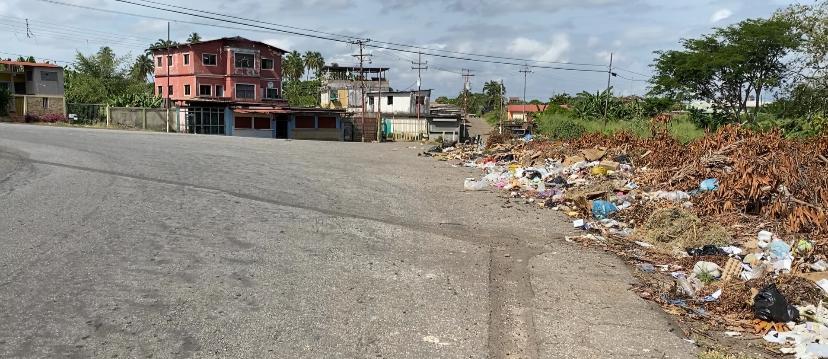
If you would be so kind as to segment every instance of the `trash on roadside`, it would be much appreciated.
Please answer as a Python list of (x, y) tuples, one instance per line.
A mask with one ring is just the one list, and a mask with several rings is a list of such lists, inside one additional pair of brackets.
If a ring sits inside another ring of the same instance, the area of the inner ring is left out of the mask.
[(612, 214), (618, 211), (618, 209), (616, 205), (610, 202), (602, 200), (596, 200), (592, 202), (592, 211), (593, 217), (600, 220), (608, 218)]
[(468, 191), (480, 191), (485, 189), (489, 187), (488, 183), (484, 181), (477, 181), (473, 178), (466, 178), (464, 182), (464, 189)]
[(716, 263), (701, 261), (695, 264), (693, 269), (693, 273), (696, 278), (703, 280), (707, 279), (712, 280), (720, 278), (722, 274), (721, 269)]
[(753, 311), (756, 317), (762, 320), (773, 322), (779, 322), (784, 323), (799, 320), (799, 312), (797, 308), (789, 304), (785, 297), (779, 292), (775, 284), (770, 284), (758, 292), (754, 298)]
[(704, 297), (703, 300), (703, 301), (708, 302), (712, 302), (716, 301), (720, 298), (723, 291), (721, 290), (723, 289), (718, 289), (713, 293)]
[(708, 192), (717, 190), (719, 188), (719, 184), (718, 180), (714, 178), (710, 178), (705, 180), (700, 183), (699, 190), (702, 192)]

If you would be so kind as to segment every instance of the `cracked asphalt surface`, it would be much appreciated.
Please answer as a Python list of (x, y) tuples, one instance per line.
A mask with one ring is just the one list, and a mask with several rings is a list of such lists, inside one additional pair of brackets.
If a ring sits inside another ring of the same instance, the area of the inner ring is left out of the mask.
[(559, 358), (694, 358), (697, 348), (682, 339), (666, 315), (628, 290), (634, 280), (628, 268), (614, 256), (568, 244), (563, 240), (571, 225), (557, 213), (524, 206), (503, 207), (504, 200), (489, 192), (462, 192), (462, 179), (476, 172), (416, 156), (423, 146), (408, 144), (359, 144), (183, 135), (0, 124), (0, 271), (0, 358), (136, 358)]

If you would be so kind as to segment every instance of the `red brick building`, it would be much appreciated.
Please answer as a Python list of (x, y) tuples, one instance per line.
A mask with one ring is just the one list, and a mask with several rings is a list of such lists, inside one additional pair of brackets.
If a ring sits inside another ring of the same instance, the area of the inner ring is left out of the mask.
[(282, 57), (286, 51), (271, 45), (238, 37), (230, 37), (152, 49), (155, 66), (155, 93), (180, 109), (178, 131), (191, 133), (280, 138), (343, 140), (342, 111), (313, 108), (291, 108), (282, 97)]

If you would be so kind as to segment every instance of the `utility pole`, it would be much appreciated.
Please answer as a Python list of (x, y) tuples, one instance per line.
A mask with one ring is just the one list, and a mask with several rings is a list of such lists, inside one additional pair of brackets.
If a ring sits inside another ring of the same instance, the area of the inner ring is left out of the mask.
[(360, 39), (351, 43), (359, 46), (359, 54), (351, 55), (359, 58), (359, 67), (360, 87), (361, 109), (361, 130), (360, 128), (361, 136), (361, 141), (364, 142), (365, 140), (365, 118), (366, 114), (365, 101), (365, 92), (366, 88), (365, 84), (364, 67), (364, 58), (372, 56), (369, 54), (364, 54), (364, 49), (365, 45), (369, 40), (365, 40)]
[(519, 72), (523, 73), (524, 77), (523, 96), (523, 102), (522, 109), (523, 119), (525, 123), (529, 123), (527, 116), (526, 108), (527, 104), (526, 98), (527, 78), (528, 74), (533, 72), (529, 66), (525, 65)]
[(505, 99), (505, 88), (503, 84), (503, 80), (501, 78), (500, 83), (500, 95), (499, 102), (500, 110), (498, 114), (499, 126), (499, 134), (503, 134), (503, 118), (505, 115), (503, 109), (503, 107)]
[(170, 22), (168, 22), (167, 27), (167, 53), (166, 62), (167, 86), (166, 93), (167, 95), (166, 108), (170, 109), (171, 105), (170, 77), (171, 61), (171, 52), (170, 29)]
[(613, 61), (613, 53), (610, 54), (610, 59), (608, 71), (608, 77), (606, 93), (605, 106), (605, 110), (604, 114), (605, 120), (605, 126), (608, 120), (608, 108), (610, 93), (611, 83), (611, 79), (613, 75), (614, 75), (612, 71)]
[(418, 74), (417, 89), (417, 93), (415, 97), (416, 105), (417, 119), (419, 124), (421, 108), (420, 110), (420, 99), (422, 79), (421, 74), (422, 70), (426, 70), (428, 69), (427, 65), (427, 61), (425, 62), (422, 61), (422, 56), (421, 52), (418, 52), (418, 61), (411, 63), (415, 66), (411, 69), (417, 70)]
[(464, 82), (464, 106), (465, 118), (463, 122), (463, 126), (461, 127), (464, 132), (469, 117), (468, 98), (468, 94), (470, 91), (471, 86), (470, 82), (471, 78), (476, 75), (471, 74), (471, 70), (467, 69), (462, 69), (462, 75)]
[(382, 113), (381, 109), (382, 91), (382, 82), (384, 72), (381, 66), (378, 70), (378, 89), (376, 105), (377, 105), (377, 142), (381, 142), (382, 138)]

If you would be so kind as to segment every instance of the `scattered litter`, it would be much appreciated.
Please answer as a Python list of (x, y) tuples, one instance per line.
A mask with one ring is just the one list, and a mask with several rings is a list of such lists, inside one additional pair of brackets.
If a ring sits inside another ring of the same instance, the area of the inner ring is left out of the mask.
[(775, 284), (770, 284), (759, 292), (754, 299), (753, 310), (756, 317), (762, 320), (773, 322), (779, 322), (784, 323), (799, 320), (799, 312), (797, 308), (789, 304), (785, 297), (779, 292)]
[(700, 192), (708, 192), (717, 190), (719, 187), (719, 183), (717, 179), (713, 178), (709, 179), (707, 179), (701, 182), (699, 188)]

